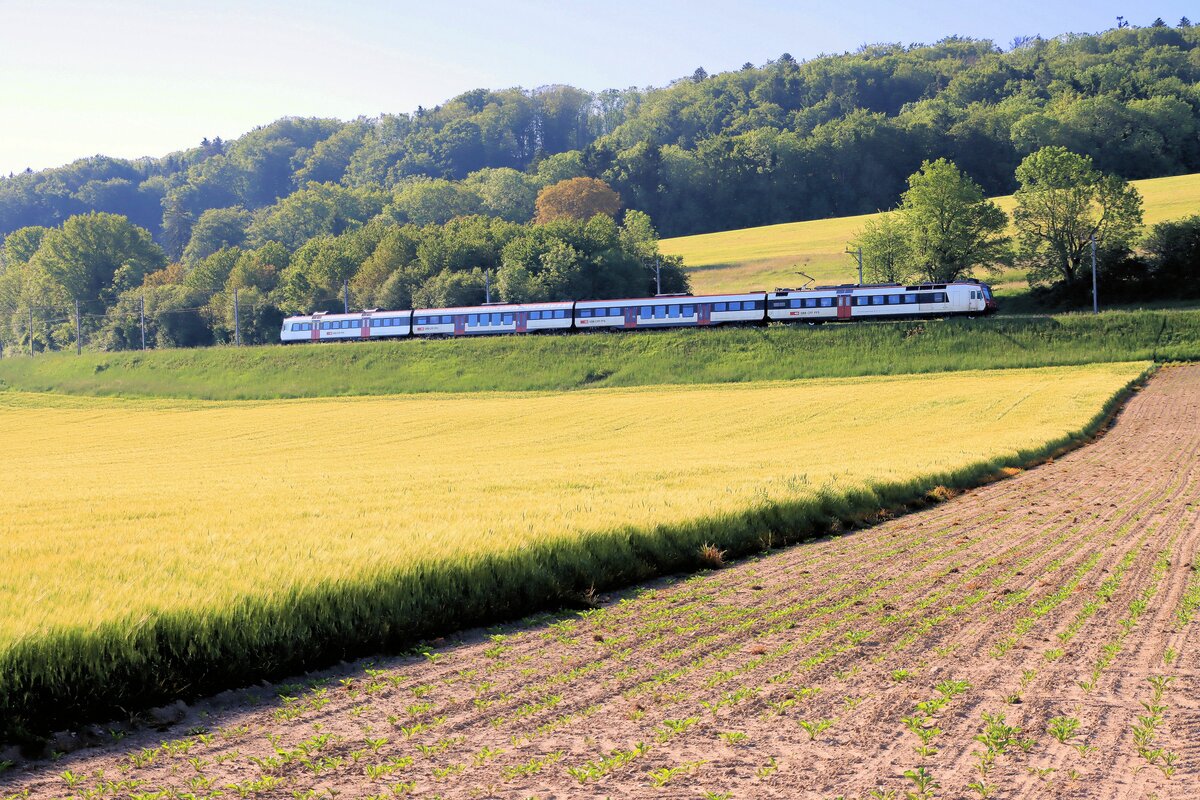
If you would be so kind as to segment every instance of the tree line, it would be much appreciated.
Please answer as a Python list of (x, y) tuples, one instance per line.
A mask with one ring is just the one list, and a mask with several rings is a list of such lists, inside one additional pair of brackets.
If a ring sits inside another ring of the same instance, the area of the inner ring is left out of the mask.
[(894, 205), (909, 175), (924, 161), (948, 158), (973, 177), (989, 195), (1013, 191), (1015, 168), (1027, 155), (1046, 146), (1060, 146), (1092, 158), (1097, 169), (1131, 179), (1199, 170), (1200, 34), (1186, 19), (1172, 27), (1157, 21), (1146, 27), (1125, 26), (1094, 35), (1028, 36), (1002, 49), (990, 41), (952, 37), (932, 45), (880, 44), (800, 62), (789, 55), (713, 76), (700, 69), (666, 87), (589, 92), (561, 84), (530, 90), (471, 90), (432, 109), (353, 120), (283, 119), (228, 142), (216, 139), (164, 157), (128, 161), (97, 156), (59, 168), (0, 178), (0, 236), (25, 226), (55, 227), (71, 216), (93, 211), (121, 214), (149, 231), (172, 261), (181, 257), (212, 210), (247, 229), (250, 241), (290, 241), (340, 233), (384, 211), (397, 222), (421, 225), (476, 213), (527, 223), (538, 191), (570, 177), (597, 177), (616, 189), (628, 207), (649, 213), (664, 236), (874, 211)]
[(62, 349), (84, 341), (92, 348), (111, 350), (140, 348), (144, 330), (147, 346), (196, 346), (235, 341), (254, 343), (278, 341), (280, 323), (286, 314), (369, 308), (417, 308), (483, 304), (485, 300), (517, 302), (652, 295), (659, 281), (664, 292), (686, 292), (690, 288), (680, 259), (659, 253), (657, 232), (646, 214), (631, 209), (619, 215), (620, 199), (607, 185), (590, 178), (575, 178), (548, 187), (535, 199), (537, 222), (514, 222), (486, 215), (459, 216), (443, 224), (402, 222), (382, 213), (340, 232), (293, 239), (248, 240), (234, 215), (205, 214), (206, 247), (188, 247), (180, 260), (172, 261), (146, 230), (120, 215), (97, 211), (73, 216), (58, 227), (27, 226), (8, 235), (0, 248), (0, 346), (7, 353)]

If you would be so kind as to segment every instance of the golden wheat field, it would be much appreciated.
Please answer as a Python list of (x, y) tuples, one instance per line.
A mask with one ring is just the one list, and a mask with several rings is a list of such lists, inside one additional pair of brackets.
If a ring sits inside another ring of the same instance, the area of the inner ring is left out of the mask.
[(1137, 363), (934, 375), (722, 386), (592, 390), (569, 394), (492, 394), (227, 403), (112, 400), (0, 393), (0, 440), (6, 462), (21, 465), (21, 480), (8, 480), (0, 500), (0, 644), (55, 629), (142, 618), (158, 611), (218, 608), (243, 595), (259, 596), (319, 581), (352, 582), (384, 569), (452, 560), (562, 537), (732, 513), (754, 504), (950, 471), (1046, 442), (1083, 427), (1113, 394), (1147, 367)]

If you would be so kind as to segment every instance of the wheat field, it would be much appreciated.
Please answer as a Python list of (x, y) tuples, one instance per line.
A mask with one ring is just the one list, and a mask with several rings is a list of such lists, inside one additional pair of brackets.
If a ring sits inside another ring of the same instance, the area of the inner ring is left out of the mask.
[[(232, 403), (84, 398), (0, 392), (0, 440), (6, 461), (22, 468), (0, 496), (0, 709), (19, 716), (30, 696), (62, 704), (93, 702), (96, 691), (144, 692), (143, 678), (166, 693), (189, 683), (189, 664), (245, 676), (269, 663), (284, 667), (321, 650), (321, 642), (385, 638), (399, 629), (420, 631), (422, 623), (460, 624), (534, 603), (509, 597), (554, 583), (618, 582), (646, 574), (639, 561), (679, 567), (706, 541), (734, 548), (760, 534), (765, 512), (780, 526), (803, 524), (792, 512), (845, 496), (876, 509), (889, 498), (882, 487), (901, 485), (908, 496), (938, 482), (1020, 460), (1086, 427), (1119, 390), (1146, 370), (1144, 362), (914, 376), (550, 393), (398, 396)], [(361, 608), (364, 585), (385, 593)]]

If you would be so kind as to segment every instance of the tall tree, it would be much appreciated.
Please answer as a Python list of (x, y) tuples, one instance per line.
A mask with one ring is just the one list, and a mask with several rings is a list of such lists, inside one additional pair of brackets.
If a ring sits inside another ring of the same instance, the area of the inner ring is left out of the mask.
[(594, 178), (580, 177), (563, 181), (543, 188), (537, 196), (535, 222), (544, 223), (557, 219), (587, 220), (599, 213), (614, 218), (620, 209), (621, 200), (618, 194), (605, 182)]
[(132, 224), (123, 216), (100, 212), (71, 217), (59, 228), (46, 233), (38, 250), (31, 261), (31, 265), (42, 269), (75, 300), (85, 303), (99, 300), (105, 303), (112, 302), (121, 291), (140, 284), (145, 274), (164, 267), (166, 260), (163, 251), (154, 243), (148, 231)]
[(1104, 174), (1094, 168), (1091, 158), (1055, 146), (1041, 149), (1025, 158), (1017, 169), (1016, 176), (1020, 185), (1015, 195), (1017, 203), (1013, 218), (1018, 232), (1018, 258), (1028, 266), (1030, 285), (1043, 285), (1061, 281), (1069, 291), (1079, 280), (1094, 237), (1102, 253), (1123, 253), (1134, 243), (1142, 225), (1142, 200), (1135, 188), (1119, 177)]
[(909, 177), (900, 208), (918, 268), (932, 281), (949, 281), (963, 277), (975, 268), (993, 270), (1009, 258), (1009, 239), (1005, 234), (1007, 215), (994, 203), (986, 199), (980, 186), (960, 171), (954, 163), (944, 159), (922, 162), (920, 170)]

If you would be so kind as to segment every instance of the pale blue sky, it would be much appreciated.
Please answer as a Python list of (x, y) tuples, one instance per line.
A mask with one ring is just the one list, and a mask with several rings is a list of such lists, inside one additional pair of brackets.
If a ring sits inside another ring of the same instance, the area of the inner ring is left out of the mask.
[(0, 0), (0, 174), (56, 165), (97, 153), (123, 157), (156, 156), (197, 144), (204, 136), (230, 138), (285, 115), (352, 117), (433, 106), (467, 89), (568, 83), (591, 90), (665, 84), (702, 66), (712, 73), (766, 60), (788, 51), (799, 60), (881, 41), (932, 42), (951, 34), (993, 39), (1004, 46), (1016, 36), (1112, 28), (1119, 13), (1144, 26), (1160, 15), (1171, 25), (1191, 10), (1184, 1), (1162, 0), (1152, 7), (1130, 2), (1042, 0), (978, 3), (967, 0), (792, 2), (681, 0), (634, 2), (628, 0), (539, 2), (532, 0), (433, 2), (328, 2), (321, 0)]

